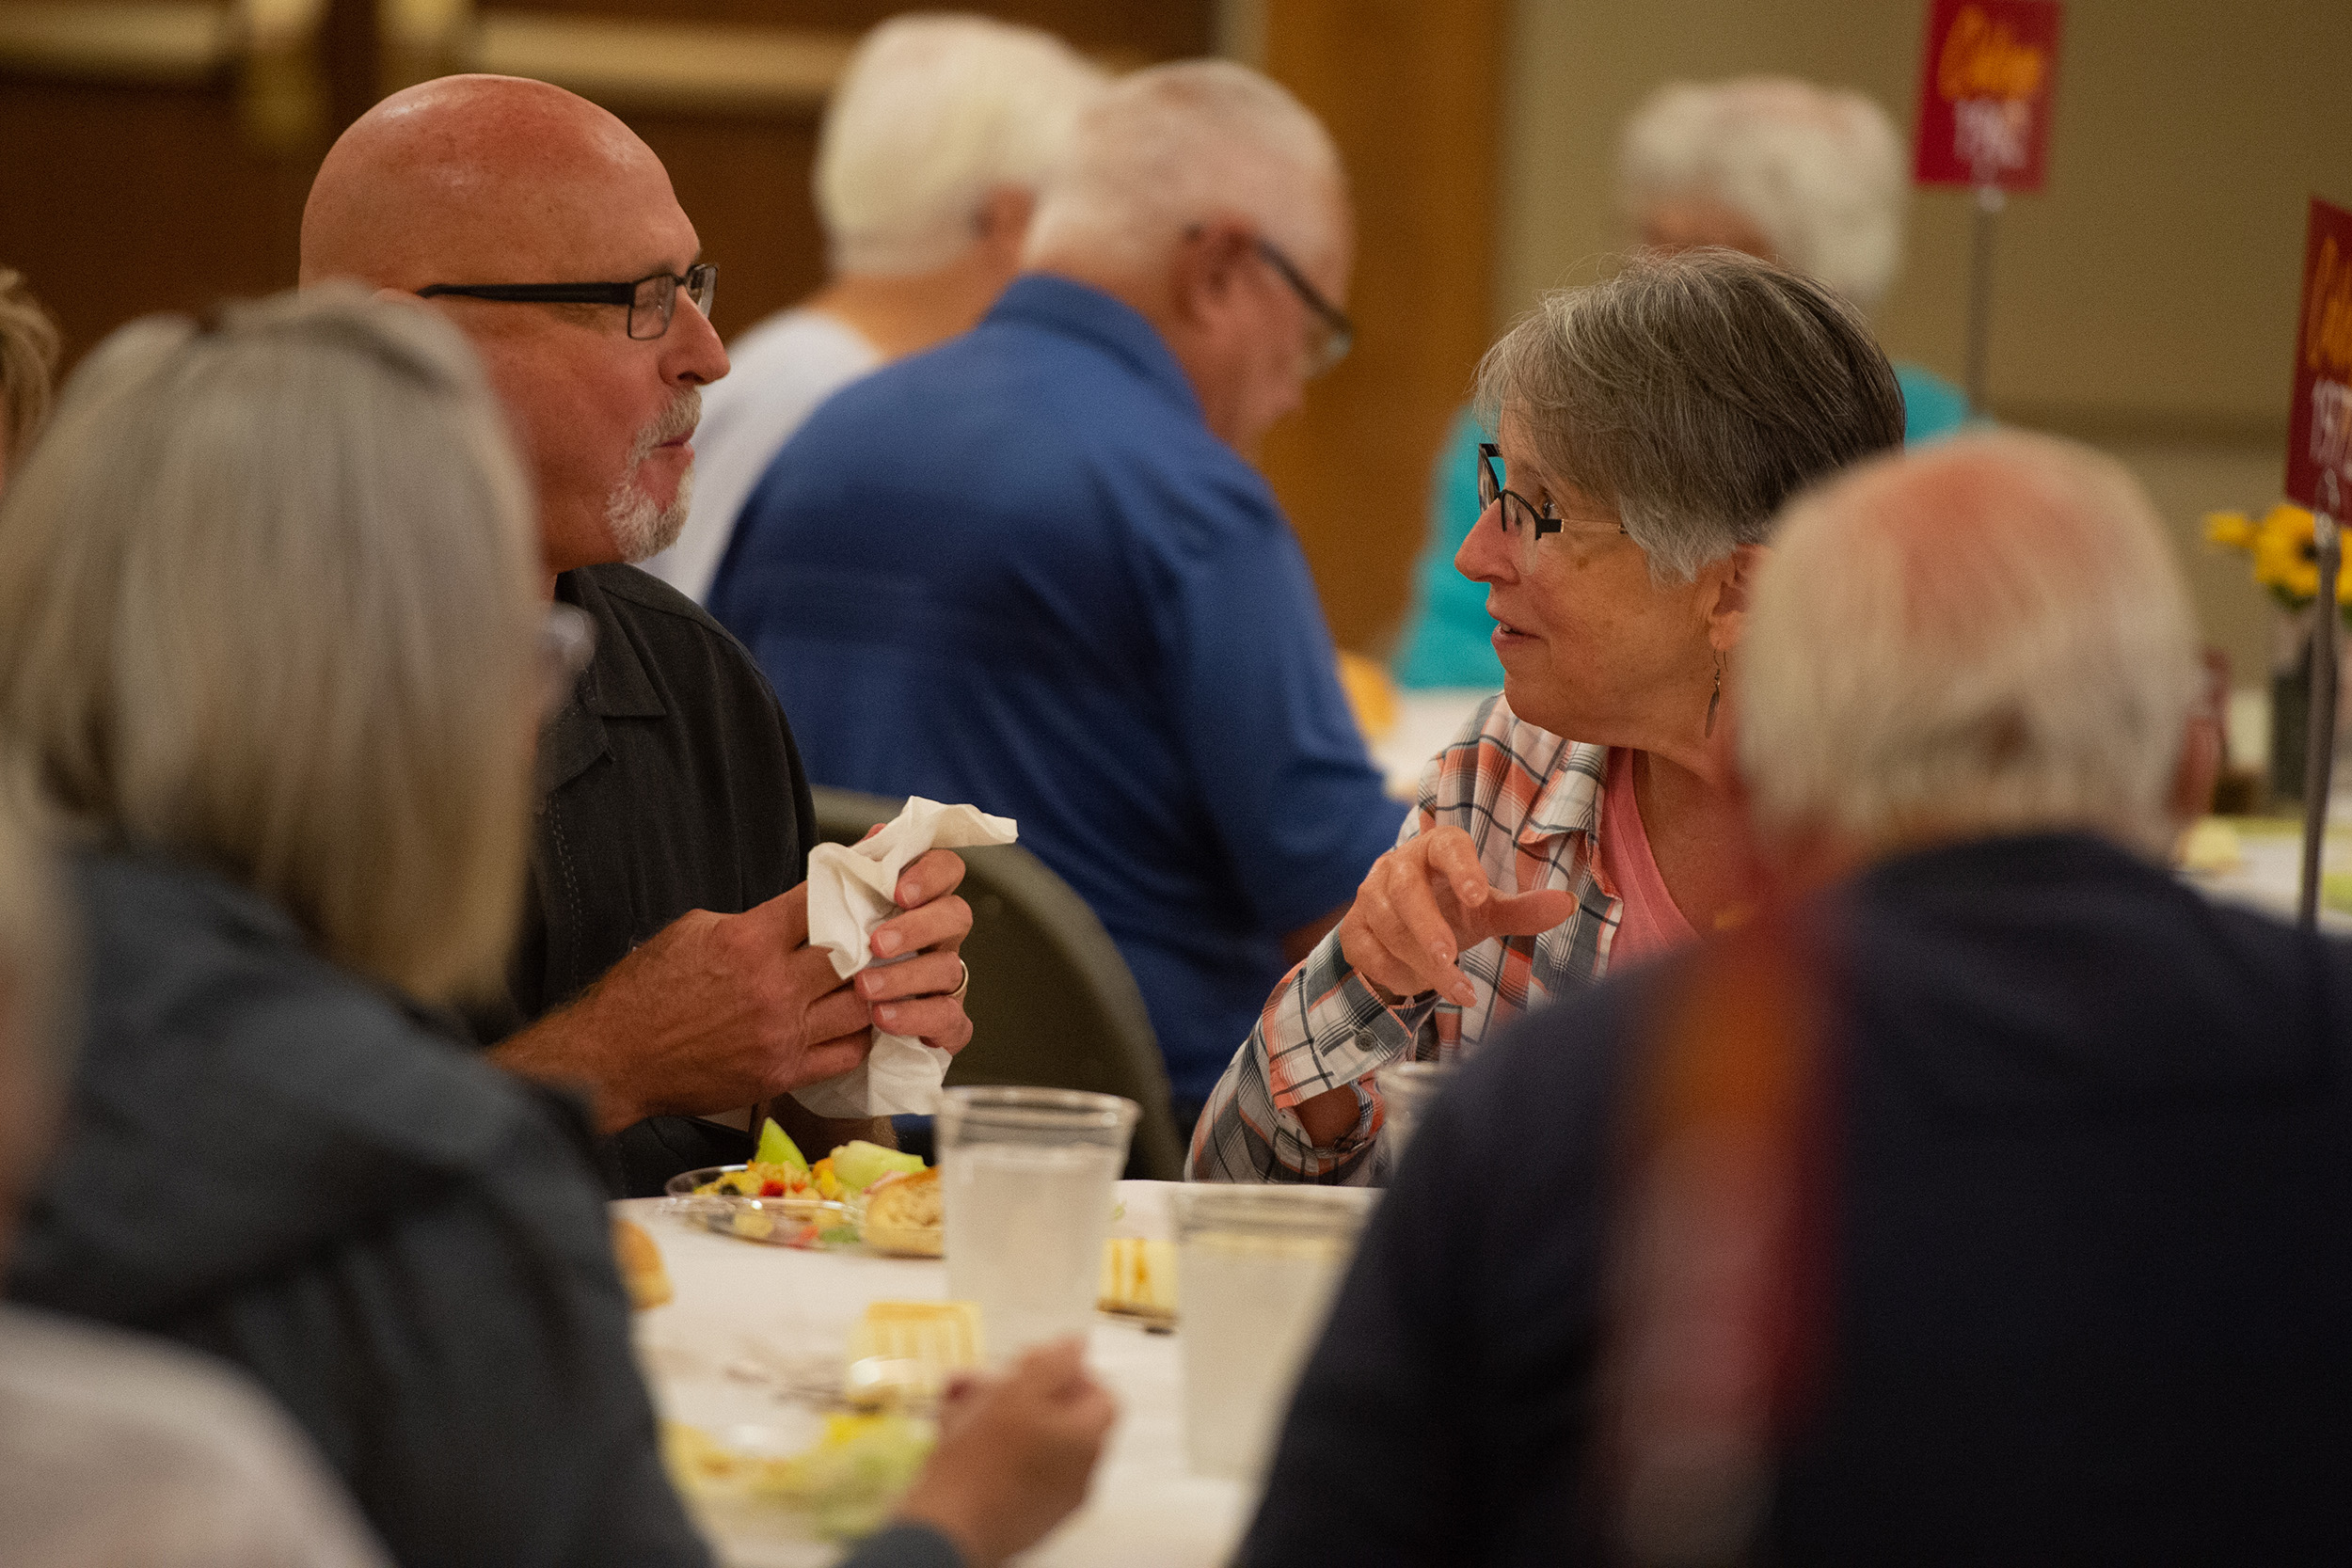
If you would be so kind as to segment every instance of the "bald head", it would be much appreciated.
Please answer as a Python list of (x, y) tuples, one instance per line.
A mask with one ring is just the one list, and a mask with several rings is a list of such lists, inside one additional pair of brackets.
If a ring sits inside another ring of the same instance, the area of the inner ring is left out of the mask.
[(301, 283), (307, 287), (335, 276), (409, 292), (435, 281), (570, 281), (544, 270), (603, 235), (623, 198), (643, 197), (675, 207), (667, 173), (649, 149), (617, 117), (580, 97), (545, 83), (511, 77), (466, 74), (427, 82), (385, 99), (348, 129), (324, 160), (306, 204), (301, 234)]
[(1789, 509), (1762, 573), (1740, 657), (1740, 755), (1760, 826), (1772, 835), (1823, 832), (1861, 846), (1890, 847), (1922, 837), (2090, 829), (2160, 854), (2178, 827), (2185, 748), (2201, 686), (2193, 624), (2179, 574), (2148, 498), (2119, 464), (2085, 449), (2047, 438), (2004, 435), (1965, 438), (1868, 465)]
[[(659, 159), (619, 119), (577, 95), (537, 81), (469, 74), (431, 81), (386, 99), (346, 130), (325, 159), (305, 206), (299, 277), (305, 288), (339, 277), (409, 294), (430, 286), (627, 283), (663, 274), (682, 277), (699, 258), (699, 243)], [(724, 375), (727, 360), (710, 325), (681, 292), (667, 330), (651, 338), (659, 318), (632, 325), (628, 306), (527, 303), (447, 294), (431, 302), (469, 337), (512, 420), (537, 483), (543, 546), (550, 572), (603, 562), (644, 559), (674, 539), (687, 510), (699, 385)]]

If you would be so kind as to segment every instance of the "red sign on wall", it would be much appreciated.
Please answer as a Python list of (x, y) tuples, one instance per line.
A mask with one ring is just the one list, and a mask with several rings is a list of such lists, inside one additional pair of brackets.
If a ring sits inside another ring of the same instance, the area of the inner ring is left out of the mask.
[(2295, 502), (2344, 520), (2352, 501), (2352, 213), (2314, 198), (2311, 203), (2290, 417), (2286, 494)]
[(1928, 25), (1915, 138), (1915, 179), (1919, 184), (1993, 185), (2008, 191), (2038, 191), (2043, 183), (2060, 28), (2060, 7), (2057, 0), (1934, 0)]

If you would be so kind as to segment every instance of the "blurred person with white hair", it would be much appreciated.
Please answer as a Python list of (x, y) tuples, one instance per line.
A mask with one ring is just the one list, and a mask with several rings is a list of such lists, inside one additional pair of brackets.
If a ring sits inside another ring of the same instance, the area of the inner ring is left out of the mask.
[(1460, 573), (1479, 584), (1505, 681), (1425, 768), (1405, 832), (1365, 879), (1339, 927), (1272, 993), (1215, 1091), (1191, 1149), (1189, 1174), (1223, 1180), (1377, 1184), (1391, 1160), (1378, 1070), (1402, 1060), (1450, 1062), (1476, 1053), (1519, 1013), (1735, 920), (1753, 899), (1750, 845), (1734, 786), (1725, 664), (1742, 636), (1756, 571), (1768, 556), (1777, 511), (1792, 491), (1899, 442), (1901, 407), (1890, 371), (1857, 311), (1817, 282), (1733, 251), (1634, 256), (1611, 278), (1549, 295), (1490, 349), (1479, 370), (1479, 398), (1502, 434), (1478, 455), (1480, 519), (1456, 556)]
[[(0, 1560), (12, 1568), (72, 1568), (135, 1562), (158, 1568), (377, 1568), (387, 1560), (305, 1440), (257, 1388), (224, 1366), (166, 1343), (9, 1304), (0, 1306)], [(73, 922), (44, 855), (13, 809), (0, 808), (0, 1261), (8, 1256), (19, 1208), (51, 1152), (75, 1033)]]
[[(1906, 147), (1883, 108), (1866, 95), (1785, 77), (1750, 76), (1712, 83), (1669, 83), (1647, 98), (1624, 127), (1617, 164), (1617, 195), (1639, 244), (1666, 252), (1719, 245), (1764, 258), (1820, 280), (1867, 313), (1877, 309), (1899, 269), (1908, 184)], [(1467, 410), (1457, 420), (1436, 467), (1427, 544), (1415, 568), (1412, 600), (1393, 670), (1405, 688), (1494, 687), (1502, 673), (1487, 644), (1478, 591), (1451, 567), (1453, 555), (1475, 520), (1466, 502), (1480, 428)], [(1947, 436), (1964, 423), (1969, 413), (1960, 388), (1922, 367), (1897, 361), (1893, 368), (1903, 397), (1906, 441), (1914, 444)]]
[(1081, 116), (1070, 156), (1041, 197), (1021, 277), (973, 333), (845, 388), (811, 419), (755, 492), (711, 599), (712, 611), (753, 649), (789, 708), (814, 781), (878, 793), (968, 800), (1020, 820), (1023, 842), (1088, 900), (1134, 971), (1168, 1065), (1180, 1123), (1196, 1110), (1276, 977), (1326, 929), (1399, 822), (1343, 697), (1324, 615), (1297, 542), (1249, 454), (1318, 372), (1345, 353), (1353, 223), (1337, 150), (1315, 118), (1270, 79), (1228, 61), (1151, 67), (1117, 82)]
[(730, 374), (705, 392), (691, 513), (675, 544), (641, 564), (698, 602), (705, 600), (741, 507), (769, 464), (812, 410), (842, 386), (883, 363), (927, 349), (974, 325), (1016, 275), (1040, 188), (1065, 150), (1076, 117), (1108, 78), (1052, 34), (976, 15), (914, 13), (886, 20), (863, 38), (832, 97), (820, 127), (811, 186), (828, 248), (829, 282), (806, 301), (761, 322), (729, 344)]
[[(1241, 1564), (1639, 1563), (2343, 1562), (2352, 1546), (2352, 944), (2206, 900), (2166, 864), (2208, 794), (2218, 756), (2186, 594), (2153, 506), (2120, 465), (2070, 443), (1993, 434), (1870, 464), (1792, 505), (1758, 578), (1738, 667), (1739, 765), (1783, 898), (1740, 931), (1525, 1020), (1428, 1107), (1302, 1380)], [(1534, 1109), (1549, 1120), (1545, 1137), (1497, 1144)], [(1412, 1466), (1365, 1462), (1409, 1449)]]

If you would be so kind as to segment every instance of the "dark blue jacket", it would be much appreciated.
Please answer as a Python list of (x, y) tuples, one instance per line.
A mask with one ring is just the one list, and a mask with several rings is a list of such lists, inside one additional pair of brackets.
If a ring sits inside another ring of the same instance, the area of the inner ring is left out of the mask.
[(169, 860), (89, 854), (77, 866), (87, 947), (87, 1036), (59, 1146), (27, 1214), (8, 1283), (20, 1300), (173, 1338), (242, 1365), (302, 1426), (400, 1562), (424, 1568), (700, 1567), (710, 1560), (664, 1476), (583, 1118), (567, 1102), (496, 1069), (419, 1010), (316, 956), (288, 915), (253, 892)]
[[(2352, 948), (2209, 902), (2165, 873), (2089, 837), (2055, 836), (1965, 844), (1887, 862), (1811, 911), (1838, 980), (1832, 1325), (1813, 1414), (1787, 1444), (1758, 1559), (1796, 1563), (2352, 1562)], [(1301, 1387), (1242, 1561), (1251, 1564), (1562, 1562), (1597, 1560), (1586, 1494), (1606, 1191), (1626, 1063), (1690, 970), (1687, 958), (1631, 972), (1523, 1023), (1473, 1061), (1426, 1117), (1364, 1243)]]

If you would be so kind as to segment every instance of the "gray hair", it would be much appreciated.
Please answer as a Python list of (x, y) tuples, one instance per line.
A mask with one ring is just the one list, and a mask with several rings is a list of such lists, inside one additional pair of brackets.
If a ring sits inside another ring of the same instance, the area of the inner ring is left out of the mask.
[(1706, 84), (1672, 83), (1654, 92), (1626, 125), (1619, 159), (1621, 197), (1633, 213), (1659, 201), (1694, 196), (1717, 200), (1746, 217), (1772, 244), (1776, 261), (1819, 279), (1867, 310), (1882, 299), (1899, 264), (1907, 185), (1904, 143), (1883, 107), (1866, 96), (1785, 77), (1753, 76)]
[(68, 385), (54, 424), (0, 504), (0, 794), (88, 843), (155, 847), (219, 870), (283, 907), (333, 961), (429, 998), (495, 986), (520, 907), (542, 584), (528, 484), (485, 377), (458, 331), (431, 313), (339, 285), (227, 309), (209, 326), (160, 316), (131, 324), (102, 343)]
[(1760, 576), (1738, 659), (1740, 754), (1759, 829), (1778, 836), (1822, 829), (1872, 847), (1891, 847), (1912, 835), (2090, 829), (2161, 855), (2177, 829), (2168, 810), (2185, 730), (2203, 689), (2194, 624), (2177, 567), (2147, 495), (2120, 465), (2087, 449), (2046, 437), (2002, 434), (1959, 438), (1921, 453), (1872, 465), (1793, 506)]
[(1700, 567), (1768, 538), (1776, 511), (1794, 491), (1866, 455), (1900, 444), (1903, 399), (1891, 369), (1859, 311), (1823, 287), (1785, 269), (1732, 251), (1703, 248), (1671, 256), (1637, 254), (1603, 282), (1548, 293), (1489, 350), (1478, 369), (1476, 404), (1490, 428), (1504, 410), (1522, 422), (1536, 458), (1549, 474), (1613, 510), (1645, 554), (1658, 580), (1690, 581)]
[(1328, 233), (1310, 198), (1323, 191), (1343, 196), (1344, 180), (1339, 154), (1324, 126), (1289, 91), (1261, 73), (1228, 60), (1185, 60), (1141, 70), (1119, 81), (1082, 115), (1070, 157), (1045, 189), (1025, 252), (1029, 261), (1073, 253), (1136, 262), (1161, 255), (1191, 224), (1225, 212), (1244, 215), (1295, 257), (1309, 258), (1342, 237)]
[(52, 384), (59, 351), (59, 335), (53, 320), (24, 287), (22, 274), (0, 265), (0, 476), (24, 453), (48, 415), (52, 398)]
[(973, 242), (973, 222), (992, 189), (1005, 185), (1038, 190), (1065, 153), (1080, 110), (1101, 93), (1108, 76), (1049, 33), (974, 15), (900, 15), (875, 27), (863, 38), (826, 109), (812, 175), (813, 192), (836, 272), (894, 276), (926, 271), (950, 262)]

